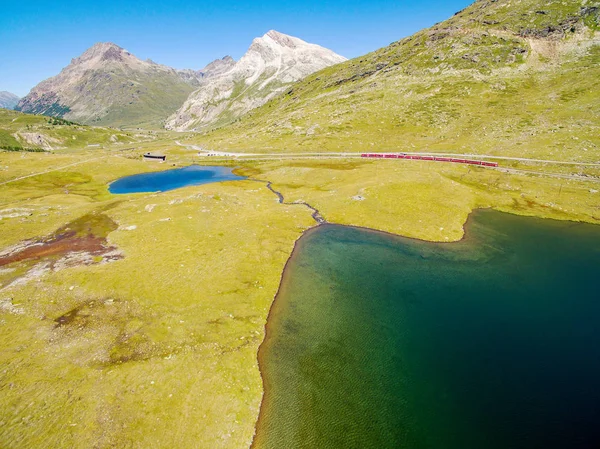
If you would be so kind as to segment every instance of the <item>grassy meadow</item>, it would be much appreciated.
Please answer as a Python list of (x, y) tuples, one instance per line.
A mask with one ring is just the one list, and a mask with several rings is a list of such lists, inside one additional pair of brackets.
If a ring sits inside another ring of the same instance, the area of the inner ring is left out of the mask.
[(285, 263), (302, 231), (315, 225), (309, 209), (300, 204), (280, 204), (262, 181), (270, 181), (288, 202), (304, 201), (319, 209), (329, 222), (374, 228), (411, 237), (439, 241), (454, 241), (462, 238), (464, 222), (473, 208), (488, 207), (525, 215), (598, 222), (598, 183), (508, 174), (492, 170), (448, 164), (407, 161), (308, 160), (237, 163), (237, 173), (249, 176), (251, 180), (209, 184), (162, 193), (111, 195), (106, 188), (109, 182), (121, 176), (198, 162), (196, 154), (174, 144), (162, 146), (170, 161), (166, 164), (143, 162), (136, 151), (100, 150), (59, 153), (0, 153), (0, 254), (5, 255), (21, 245), (57, 236), (59, 230), (79, 228), (82, 236), (93, 234), (119, 255), (113, 259), (83, 252), (50, 255), (0, 266), (1, 371), (0, 376), (0, 444), (4, 447), (249, 447), (263, 391), (256, 355), (263, 336), (265, 321)]

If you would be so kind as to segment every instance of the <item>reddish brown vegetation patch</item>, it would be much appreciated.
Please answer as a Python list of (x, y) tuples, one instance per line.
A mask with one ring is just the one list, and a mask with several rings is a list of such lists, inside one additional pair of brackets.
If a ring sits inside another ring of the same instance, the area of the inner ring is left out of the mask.
[(105, 253), (115, 250), (115, 247), (105, 246), (106, 239), (93, 236), (78, 237), (73, 232), (58, 236), (51, 240), (44, 242), (36, 242), (29, 246), (21, 250), (4, 256), (0, 256), (0, 266), (7, 265), (16, 262), (27, 260), (37, 260), (48, 257), (55, 256), (61, 256), (73, 252), (84, 251), (95, 256), (100, 256)]
[(106, 236), (117, 227), (116, 223), (103, 213), (92, 213), (82, 217), (57, 230), (52, 236), (22, 245), (0, 256), (0, 267), (17, 262), (47, 259), (57, 259), (70, 253), (83, 252), (93, 257), (107, 255), (111, 253), (109, 258), (113, 260), (121, 257), (114, 254), (117, 248), (107, 244)]

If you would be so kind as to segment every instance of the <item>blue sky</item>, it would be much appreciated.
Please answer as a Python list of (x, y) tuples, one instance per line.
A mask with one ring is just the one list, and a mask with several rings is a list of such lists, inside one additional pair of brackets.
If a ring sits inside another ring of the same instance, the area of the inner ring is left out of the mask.
[(325, 2), (317, 0), (292, 1), (288, 0), (215, 2), (177, 0), (115, 1), (108, 0), (52, 1), (4, 1), (0, 13), (0, 88), (22, 96), (40, 81), (56, 74), (74, 58), (98, 41), (109, 41), (118, 44), (142, 59), (150, 58), (156, 62), (178, 68), (200, 69), (213, 60), (229, 54), (237, 60), (244, 54), (253, 39), (272, 29), (327, 47), (349, 58), (360, 56), (445, 19), (469, 4), (470, 0), (391, 1), (387, 0), (330, 0)]

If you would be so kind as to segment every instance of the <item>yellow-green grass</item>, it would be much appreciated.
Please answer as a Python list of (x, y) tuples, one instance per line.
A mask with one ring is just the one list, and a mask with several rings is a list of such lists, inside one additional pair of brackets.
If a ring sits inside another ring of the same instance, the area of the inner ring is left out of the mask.
[[(31, 268), (44, 261), (13, 264), (0, 277), (0, 365), (0, 447), (122, 447), (241, 448), (250, 445), (263, 389), (256, 357), (269, 308), (276, 292), (283, 267), (297, 238), (314, 223), (306, 206), (281, 204), (264, 183), (250, 180), (202, 185), (158, 194), (110, 195), (106, 186), (111, 180), (131, 173), (168, 168), (170, 164), (154, 164), (123, 156), (122, 152), (100, 152), (102, 159), (0, 185), (0, 209), (30, 210), (24, 215), (0, 219), (0, 251), (22, 241), (49, 235), (65, 224), (93, 212), (104, 214), (119, 226), (106, 238), (123, 253), (121, 260), (46, 272), (36, 277)], [(447, 164), (410, 161), (329, 160), (241, 163), (237, 171), (254, 179), (273, 182), (273, 187), (284, 194), (286, 202), (305, 201), (318, 208), (329, 222), (369, 227), (427, 240), (446, 241), (461, 239), (466, 216), (476, 207), (491, 207), (528, 215), (598, 222), (597, 183), (512, 175), (491, 170)], [(100, 153), (89, 151), (76, 154), (12, 154), (3, 164), (10, 166), (10, 173), (31, 174), (86, 160)], [(177, 165), (194, 161), (194, 156), (175, 146), (159, 148)], [(25, 275), (31, 279), (16, 286), (6, 284)]]
[[(268, 309), (277, 289), (282, 268), (301, 232), (313, 224), (309, 211), (301, 207), (280, 205), (275, 196), (260, 183), (246, 181), (192, 187), (161, 194), (145, 194), (123, 197), (95, 195), (48, 194), (42, 203), (60, 210), (1, 220), (4, 246), (45, 234), (46, 230), (92, 210), (101, 210), (109, 203), (117, 203), (105, 213), (122, 228), (109, 234), (109, 242), (125, 253), (122, 261), (54, 271), (23, 285), (2, 289), (0, 295), (18, 313), (2, 310), (2, 384), (0, 441), (3, 447), (82, 447), (105, 446), (126, 447), (245, 447), (250, 443), (261, 397), (261, 384), (256, 357)], [(81, 165), (85, 175), (97, 170), (87, 185), (91, 192), (107, 176), (100, 170)], [(80, 307), (71, 324), (57, 327), (55, 319)], [(18, 207), (39, 207), (41, 199), (17, 201)], [(128, 170), (108, 164), (121, 176)], [(1, 188), (16, 191), (20, 187), (7, 184)], [(62, 175), (53, 172), (58, 182)]]
[(600, 183), (556, 178), (508, 174), (490, 169), (453, 164), (396, 160), (392, 161), (356, 161), (350, 159), (344, 162), (292, 161), (256, 164), (249, 172), (256, 178), (272, 181), (274, 188), (282, 193), (288, 202), (306, 201), (319, 210), (329, 222), (366, 227), (416, 238), (435, 241), (455, 241), (463, 237), (463, 225), (472, 209), (492, 207), (506, 212), (547, 218), (575, 220), (598, 223), (600, 219)]

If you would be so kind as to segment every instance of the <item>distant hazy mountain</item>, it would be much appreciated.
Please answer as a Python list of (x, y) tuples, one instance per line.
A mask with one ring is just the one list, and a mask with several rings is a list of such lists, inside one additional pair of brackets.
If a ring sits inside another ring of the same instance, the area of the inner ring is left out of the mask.
[(204, 69), (210, 73), (204, 76), (198, 89), (192, 93), (182, 107), (167, 120), (166, 128), (180, 130), (209, 128), (231, 122), (250, 110), (263, 104), (277, 94), (282, 92), (291, 84), (321, 69), (347, 60), (330, 50), (272, 30), (261, 37), (254, 39), (246, 54), (237, 62), (228, 57), (212, 63)]
[(76, 58), (57, 75), (42, 82), (32, 89), (30, 93), (19, 101), (16, 109), (25, 112), (61, 117), (81, 123), (120, 126), (158, 126), (183, 103), (189, 94), (198, 86), (203, 74), (190, 70), (178, 70), (162, 65), (157, 64), (150, 60), (142, 61), (124, 49), (112, 43), (98, 43)]
[(5, 91), (0, 91), (0, 108), (13, 109), (17, 104), (19, 100), (19, 97), (9, 92)]
[(230, 56), (225, 56), (224, 58), (215, 60), (209, 64), (204, 68), (197, 72), (197, 76), (201, 78), (208, 78), (220, 75), (230, 70), (236, 63), (234, 59)]

